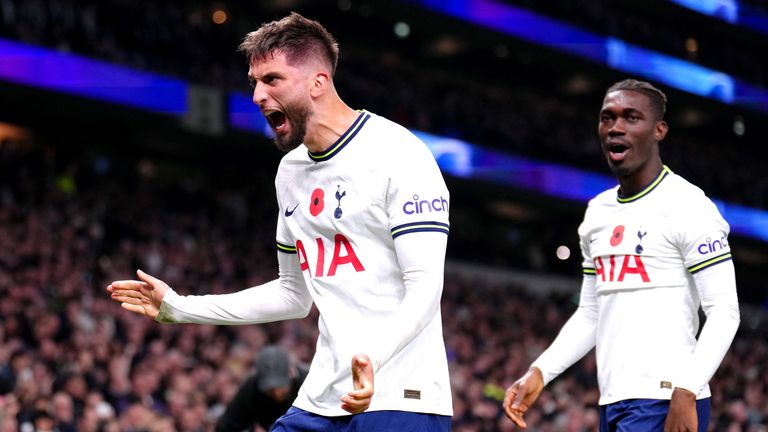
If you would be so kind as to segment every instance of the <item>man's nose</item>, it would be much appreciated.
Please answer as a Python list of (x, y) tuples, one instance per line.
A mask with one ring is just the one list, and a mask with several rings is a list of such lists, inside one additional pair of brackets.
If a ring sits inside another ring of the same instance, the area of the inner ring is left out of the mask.
[(624, 122), (621, 118), (617, 118), (613, 123), (608, 130), (609, 135), (620, 135), (625, 133)]
[(267, 100), (267, 93), (264, 86), (257, 81), (253, 88), (253, 103), (259, 106), (263, 106), (263, 105)]

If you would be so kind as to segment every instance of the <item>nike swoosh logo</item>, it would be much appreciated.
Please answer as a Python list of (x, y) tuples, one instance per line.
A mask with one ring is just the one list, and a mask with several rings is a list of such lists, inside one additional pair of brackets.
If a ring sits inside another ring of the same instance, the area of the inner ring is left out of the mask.
[(285, 215), (286, 217), (290, 217), (295, 211), (299, 205), (301, 203), (297, 203), (295, 207), (291, 210), (289, 211), (287, 208), (285, 211)]

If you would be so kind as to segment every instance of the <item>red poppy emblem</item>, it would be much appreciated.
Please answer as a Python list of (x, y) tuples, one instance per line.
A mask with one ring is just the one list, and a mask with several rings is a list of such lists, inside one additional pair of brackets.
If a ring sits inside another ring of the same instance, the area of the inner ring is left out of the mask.
[(322, 211), (324, 207), (324, 192), (321, 188), (316, 188), (313, 192), (311, 196), (310, 209), (310, 213), (314, 216), (318, 216)]
[(615, 227), (612, 235), (610, 241), (611, 246), (617, 246), (622, 242), (625, 229), (624, 225), (619, 225)]

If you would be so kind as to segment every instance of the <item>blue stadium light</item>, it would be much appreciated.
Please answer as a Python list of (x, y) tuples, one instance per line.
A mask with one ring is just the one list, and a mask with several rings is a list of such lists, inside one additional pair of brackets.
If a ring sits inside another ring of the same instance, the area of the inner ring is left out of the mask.
[(757, 8), (748, 4), (740, 2), (736, 0), (668, 0), (674, 3), (697, 12), (729, 23), (733, 25), (742, 26), (760, 32), (764, 34), (768, 34), (768, 14)]
[(229, 123), (232, 128), (243, 131), (256, 133), (271, 138), (273, 137), (273, 132), (269, 125), (257, 106), (253, 102), (251, 96), (234, 92), (228, 94), (228, 109)]
[(699, 13), (714, 17), (733, 24), (737, 24), (739, 19), (739, 10), (740, 6), (738, 0), (668, 0), (684, 7), (695, 11)]
[(768, 113), (768, 91), (733, 77), (728, 74), (634, 45), (612, 37), (603, 36), (521, 8), (494, 0), (400, 0), (413, 4), (524, 40), (583, 58), (625, 72), (646, 78), (697, 95), (717, 100), (724, 103), (753, 109)]
[[(187, 109), (187, 93), (190, 86), (187, 82), (54, 51), (0, 39), (0, 80), (119, 104), (158, 113), (183, 116)], [(414, 131), (429, 147), (444, 173), (460, 178), (480, 180), (578, 202), (585, 202), (600, 192), (617, 184), (613, 177), (491, 150), (460, 140)], [(715, 200), (734, 233), (768, 242), (768, 212)], [(247, 94), (230, 93), (228, 105), (229, 127), (233, 129), (271, 137), (272, 132), (263, 116)], [(622, 57), (636, 55), (634, 51), (627, 52), (619, 40), (609, 51), (617, 63), (623, 62)], [(579, 51), (593, 52), (587, 39), (575, 39)], [(550, 33), (547, 37), (556, 42), (557, 38)]]
[(16, 83), (113, 103), (158, 113), (182, 116), (187, 112), (187, 85), (184, 81), (150, 73), (138, 71), (79, 56), (24, 44), (0, 38), (0, 79)]

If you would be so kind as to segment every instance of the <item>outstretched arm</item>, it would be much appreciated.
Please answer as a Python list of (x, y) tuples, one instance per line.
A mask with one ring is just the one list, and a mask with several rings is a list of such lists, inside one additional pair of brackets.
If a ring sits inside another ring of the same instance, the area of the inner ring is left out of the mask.
[(585, 276), (583, 281), (579, 307), (565, 324), (556, 338), (550, 346), (532, 365), (528, 372), (507, 389), (503, 405), (506, 414), (519, 428), (526, 428), (527, 424), (523, 419), (523, 415), (538, 398), (544, 386), (580, 359), (594, 347), (596, 342), (597, 306), (594, 276)]
[(106, 288), (111, 294), (113, 299), (121, 303), (122, 307), (133, 312), (148, 316), (162, 322), (213, 324), (235, 325), (266, 322), (305, 317), (311, 308), (312, 300), (304, 282), (295, 256), (278, 253), (280, 268), (279, 278), (270, 282), (231, 294), (192, 296), (180, 296), (162, 281), (139, 271), (139, 281), (115, 281)]
[(167, 292), (170, 288), (166, 283), (147, 274), (141, 270), (137, 270), (137, 275), (140, 280), (128, 280), (114, 281), (107, 287), (107, 291), (111, 294), (111, 298), (120, 303), (123, 308), (135, 313), (147, 316), (153, 319), (157, 318), (161, 304)]

